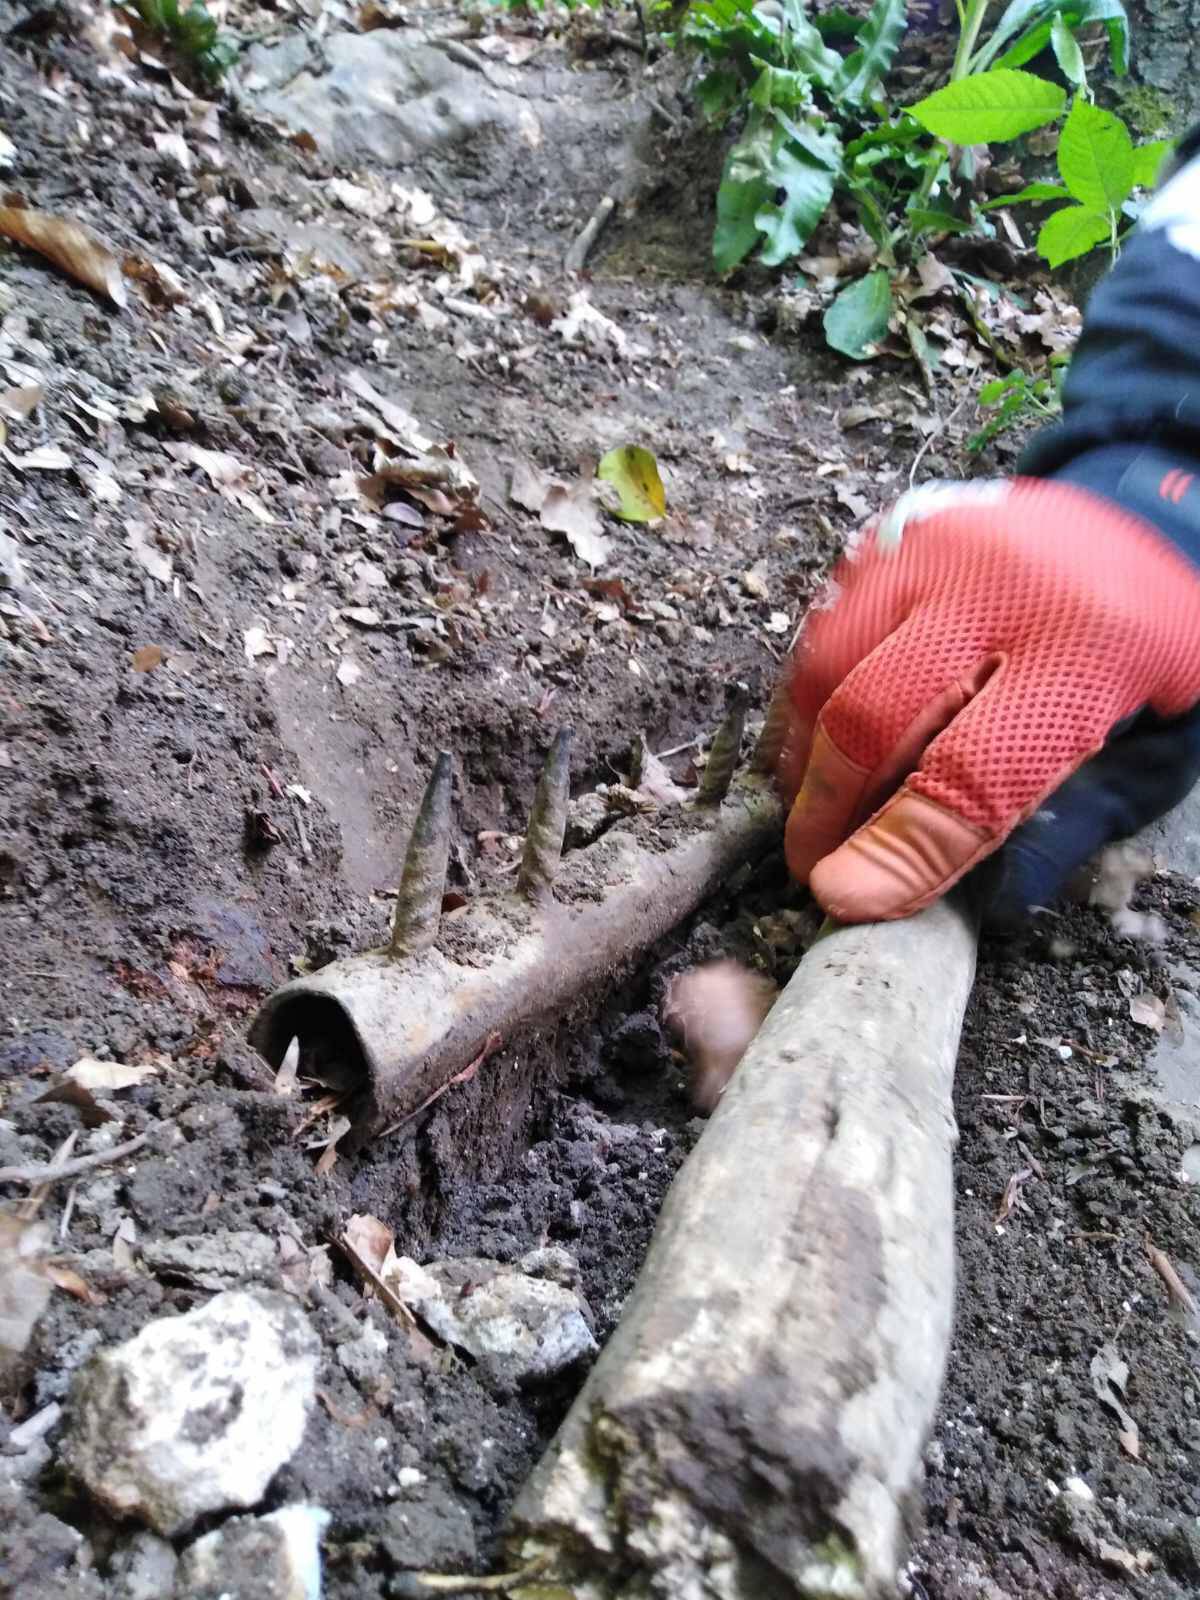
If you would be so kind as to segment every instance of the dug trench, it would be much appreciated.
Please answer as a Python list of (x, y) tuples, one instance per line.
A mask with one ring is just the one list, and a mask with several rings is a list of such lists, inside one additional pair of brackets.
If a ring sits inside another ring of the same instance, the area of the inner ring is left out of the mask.
[[(217, 111), (153, 61), (113, 49), (108, 12), (61, 6), (7, 36), (5, 107), (24, 198), (72, 214), (163, 268), (123, 318), (29, 254), (4, 256), (0, 352), (13, 385), (37, 373), (45, 402), (8, 436), (23, 461), (4, 486), (2, 773), (9, 834), (0, 857), (5, 1013), (0, 1165), (43, 1164), (70, 1136), (94, 1152), (166, 1123), (169, 1135), (42, 1197), (60, 1283), (5, 1381), (0, 1590), (123, 1600), (170, 1593), (175, 1555), (221, 1516), (165, 1539), (98, 1509), (62, 1449), (77, 1384), (95, 1355), (230, 1288), (284, 1286), (305, 1309), (321, 1341), (316, 1400), (300, 1443), (254, 1510), (309, 1503), (326, 1510), (325, 1593), (336, 1598), (409, 1593), (414, 1570), (468, 1573), (499, 1563), (505, 1511), (577, 1391), (591, 1353), (557, 1376), (522, 1384), (420, 1343), (333, 1247), (353, 1216), (374, 1216), (416, 1262), (464, 1261), (466, 1299), (493, 1261), (557, 1274), (582, 1293), (595, 1344), (617, 1325), (668, 1185), (703, 1130), (660, 1008), (673, 973), (724, 952), (785, 978), (813, 923), (775, 858), (735, 881), (640, 963), (533, 1037), (506, 1038), (478, 1071), (393, 1135), (317, 1173), (331, 1121), (304, 1126), (320, 1091), (281, 1096), (245, 1037), (251, 1014), (277, 983), (384, 937), (405, 836), (435, 750), (457, 757), (451, 895), (506, 881), (553, 728), (576, 726), (575, 796), (618, 784), (639, 728), (685, 786), (729, 679), (745, 679), (760, 709), (789, 635), (835, 549), (865, 512), (921, 474), (970, 472), (952, 392), (934, 405), (905, 366), (835, 367), (790, 295), (757, 280), (719, 291), (701, 278), (715, 160), (671, 81), (643, 83), (611, 43), (592, 56), (509, 22), (489, 29), (507, 55), (486, 69), (521, 105), (383, 164), (370, 149), (315, 153), (254, 111), (272, 76)], [(946, 1600), (1191, 1595), (1200, 1581), (1200, 1387), (1197, 1383), (1195, 1137), (1188, 1108), (1163, 1104), (1150, 1054), (1189, 1060), (1200, 960), (1194, 883), (1164, 870), (1139, 891), (1167, 928), (1161, 945), (1121, 938), (1098, 911), (1052, 909), (1013, 943), (985, 946), (958, 1073), (958, 1324), (940, 1422), (931, 1443), (908, 1590)], [(658, 532), (605, 526), (611, 552), (595, 571), (509, 492), (518, 462), (575, 485), (583, 459), (630, 440), (657, 453), (673, 514)], [(369, 503), (356, 490), (391, 426), (354, 373), (478, 474), (489, 526), (397, 496)], [(561, 272), (562, 248), (629, 164), (636, 174), (588, 282)], [(82, 1057), (146, 1069), (139, 1083), (63, 1100), (62, 1074)], [(435, 266), (397, 244), (418, 226), (438, 236)], [(601, 321), (571, 323), (572, 296), (582, 290)]]

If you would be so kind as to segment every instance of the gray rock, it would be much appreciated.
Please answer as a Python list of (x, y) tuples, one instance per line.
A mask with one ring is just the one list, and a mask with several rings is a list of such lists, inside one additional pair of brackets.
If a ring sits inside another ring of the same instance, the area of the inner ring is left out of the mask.
[(493, 1260), (475, 1257), (433, 1263), (423, 1269), (405, 1258), (400, 1293), (436, 1335), (475, 1358), (484, 1380), (501, 1389), (525, 1386), (552, 1376), (598, 1350), (591, 1331), (587, 1304), (576, 1291)]
[(275, 43), (255, 45), (243, 58), (239, 88), (250, 109), (295, 133), (306, 133), (314, 139), (323, 157), (348, 166), (401, 167), (423, 154), (463, 142), (483, 129), (516, 126), (527, 112), (521, 99), (496, 84), (502, 70), (491, 65), (487, 78), (434, 45), (387, 30), (364, 33), (336, 33), (321, 41), (323, 61), (313, 62), (308, 35), (292, 34)]
[(182, 1555), (175, 1591), (176, 1600), (319, 1600), (321, 1589), (320, 1541), (331, 1515), (321, 1507), (295, 1503), (263, 1517), (238, 1517), (194, 1542)]
[(218, 1295), (194, 1312), (149, 1323), (135, 1338), (97, 1355), (78, 1375), (73, 1390), (64, 1462), (99, 1502), (117, 1516), (136, 1516), (167, 1537), (175, 1537), (203, 1514), (253, 1505), (299, 1446), (313, 1399), (319, 1343), (309, 1321), (293, 1301), (281, 1294), (235, 1291)]
[(1150, 849), (1162, 864), (1183, 875), (1194, 878), (1200, 875), (1200, 786), (1198, 786), (1163, 818), (1144, 829), (1137, 837), (1140, 842)]
[(149, 1531), (143, 1530), (136, 1533), (114, 1556), (110, 1564), (110, 1600), (161, 1600), (172, 1594), (178, 1561), (175, 1551), (170, 1543)]
[(388, 1350), (388, 1341), (386, 1335), (372, 1323), (367, 1323), (358, 1338), (339, 1344), (336, 1352), (339, 1363), (347, 1373), (361, 1385), (367, 1385), (378, 1379), (382, 1374)]
[(139, 1249), (146, 1268), (156, 1275), (180, 1278), (204, 1288), (219, 1290), (235, 1287), (254, 1280), (273, 1279), (278, 1272), (278, 1248), (272, 1237), (254, 1231), (221, 1231), (205, 1235), (184, 1235), (147, 1241)]
[(398, 1570), (470, 1571), (475, 1567), (477, 1556), (473, 1524), (461, 1498), (443, 1485), (431, 1481), (403, 1499), (393, 1503), (384, 1514), (380, 1543), (386, 1559)]
[(1200, 999), (1184, 990), (1176, 990), (1174, 994), (1174, 1014), (1168, 1018), (1147, 1064), (1150, 1071), (1155, 1075), (1158, 1088), (1166, 1100), (1176, 1105), (1194, 1107), (1200, 1105)]
[(23, 590), (27, 580), (27, 573), (18, 542), (7, 534), (0, 533), (0, 589)]
[(561, 1245), (547, 1245), (528, 1252), (520, 1258), (519, 1265), (522, 1272), (531, 1277), (546, 1279), (568, 1289), (574, 1289), (580, 1281), (580, 1267), (575, 1257)]

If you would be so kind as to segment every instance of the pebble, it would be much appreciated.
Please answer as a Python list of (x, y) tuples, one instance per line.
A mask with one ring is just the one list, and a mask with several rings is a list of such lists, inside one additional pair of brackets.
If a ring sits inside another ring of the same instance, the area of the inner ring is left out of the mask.
[(175, 1600), (321, 1600), (320, 1542), (331, 1515), (321, 1507), (302, 1503), (289, 1505), (262, 1517), (237, 1517), (195, 1541), (183, 1554), (174, 1591)]
[(99, 1353), (80, 1371), (73, 1389), (65, 1454), (66, 1465), (100, 1503), (118, 1516), (135, 1516), (168, 1538), (182, 1533), (202, 1515), (254, 1505), (300, 1444), (314, 1395), (319, 1342), (305, 1314), (287, 1296), (269, 1292), (229, 1291), (184, 1315), (154, 1320), (127, 1342)]

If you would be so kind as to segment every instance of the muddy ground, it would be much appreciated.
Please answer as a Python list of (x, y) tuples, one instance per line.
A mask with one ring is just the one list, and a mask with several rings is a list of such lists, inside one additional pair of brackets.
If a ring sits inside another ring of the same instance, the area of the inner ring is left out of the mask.
[[(480, 54), (502, 109), (374, 160), (262, 110), (269, 63), (221, 102), (114, 32), (111, 12), (66, 4), (1, 9), (0, 119), (13, 148), (3, 187), (29, 205), (91, 226), (127, 264), (125, 311), (16, 247), (0, 253), (0, 386), (45, 389), (31, 416), (10, 422), (0, 485), (5, 561), (0, 573), (2, 1111), (0, 1166), (45, 1159), (73, 1132), (85, 1149), (168, 1120), (181, 1141), (51, 1190), (41, 1210), (76, 1281), (57, 1293), (4, 1392), (11, 1424), (68, 1398), (73, 1374), (96, 1349), (209, 1296), (186, 1272), (146, 1264), (164, 1239), (256, 1233), (280, 1242), (324, 1344), (319, 1406), (261, 1509), (306, 1499), (327, 1508), (326, 1594), (385, 1596), (405, 1570), (486, 1568), (507, 1506), (571, 1400), (581, 1372), (511, 1393), (462, 1364), (427, 1368), (327, 1246), (354, 1213), (373, 1213), (417, 1261), (468, 1254), (508, 1262), (551, 1242), (575, 1256), (598, 1341), (616, 1325), (667, 1186), (701, 1130), (659, 1011), (670, 973), (726, 949), (786, 975), (803, 915), (776, 859), (704, 911), (606, 996), (500, 1052), (399, 1135), (314, 1172), (331, 1127), (281, 1095), (244, 1036), (257, 1002), (281, 981), (383, 937), (415, 804), (437, 748), (456, 755), (454, 893), (508, 878), (541, 761), (558, 725), (575, 726), (574, 793), (619, 780), (640, 730), (683, 784), (735, 678), (759, 707), (802, 610), (846, 532), (910, 478), (981, 470), (962, 448), (983, 353), (957, 337), (932, 397), (902, 361), (852, 369), (823, 350), (807, 297), (753, 276), (719, 288), (706, 275), (707, 228), (720, 153), (695, 126), (670, 64), (644, 69), (619, 17), (576, 25), (566, 37), (489, 18)], [(1194, 1287), (1196, 1200), (1182, 1173), (1193, 1131), (1158, 1101), (1144, 1059), (1200, 974), (1195, 887), (1163, 873), (1142, 891), (1170, 929), (1160, 947), (1119, 939), (1096, 911), (1049, 911), (1022, 941), (985, 949), (959, 1070), (959, 1327), (910, 1581), (925, 1596), (1183, 1596), (1200, 1582), (1198, 1330), (1168, 1296), (1147, 1241)], [(40, 1449), (0, 1458), (0, 1591), (123, 1596), (132, 1529), (102, 1516), (62, 1470), (57, 1423)], [(610, 550), (593, 568), (509, 494), (520, 464), (576, 486), (609, 446), (632, 441), (656, 452), (671, 509), (659, 528), (603, 523)], [(409, 423), (478, 477), (479, 498), (362, 488)], [(78, 1107), (37, 1097), (84, 1055), (154, 1068), (142, 1084), (105, 1098), (113, 1120), (90, 1132)], [(563, 252), (608, 189), (622, 202), (583, 279), (564, 273)], [(230, 20), (286, 50), (302, 19), (274, 10)], [(408, 14), (466, 51), (457, 12)], [(334, 9), (306, 26), (317, 35), (357, 32), (358, 18)], [(580, 289), (605, 320), (570, 325)], [(1120, 1421), (1107, 1376), (1127, 1363)], [(387, 1335), (385, 1354), (360, 1338), (365, 1322)]]

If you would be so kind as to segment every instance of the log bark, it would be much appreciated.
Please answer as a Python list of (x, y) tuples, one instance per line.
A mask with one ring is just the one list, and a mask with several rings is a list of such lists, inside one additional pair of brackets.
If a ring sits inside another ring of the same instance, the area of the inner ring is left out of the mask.
[(753, 1597), (891, 1596), (919, 1498), (922, 1454), (942, 1384), (951, 1329), (953, 1291), (952, 1082), (962, 1020), (974, 975), (976, 924), (962, 904), (944, 902), (905, 922), (835, 929), (814, 945), (769, 1015), (670, 1194), (626, 1312), (554, 1441), (513, 1507), (509, 1535), (520, 1559), (548, 1556), (550, 1572), (582, 1600), (748, 1600)]

